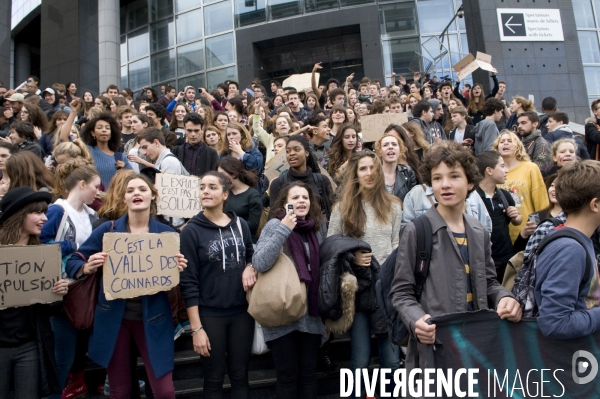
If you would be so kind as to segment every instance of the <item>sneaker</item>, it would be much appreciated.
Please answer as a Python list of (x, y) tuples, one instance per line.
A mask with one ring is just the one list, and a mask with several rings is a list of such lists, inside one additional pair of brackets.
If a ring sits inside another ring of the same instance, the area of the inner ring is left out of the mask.
[[(103, 394), (106, 396), (110, 396), (110, 389), (109, 384), (108, 377), (106, 377), (104, 386), (103, 387)], [(141, 380), (138, 381), (140, 389), (140, 393), (143, 393), (145, 390), (145, 381)]]
[(181, 323), (184, 332), (191, 332), (191, 327), (190, 322), (191, 321), (187, 320), (182, 323)]
[(66, 385), (61, 395), (61, 399), (73, 399), (86, 397), (88, 393), (88, 389), (86, 384), (83, 378), (84, 372), (78, 372), (80, 373), (73, 374), (69, 373), (69, 377)]
[(184, 330), (183, 326), (180, 324), (179, 324), (175, 327), (174, 332), (174, 340), (176, 340), (180, 337)]

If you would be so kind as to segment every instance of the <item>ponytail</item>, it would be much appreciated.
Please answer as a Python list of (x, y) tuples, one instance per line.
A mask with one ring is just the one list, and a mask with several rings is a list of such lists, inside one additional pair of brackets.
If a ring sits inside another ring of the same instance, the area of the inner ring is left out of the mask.
[(59, 196), (64, 197), (81, 181), (88, 183), (96, 176), (98, 176), (98, 173), (96, 169), (82, 160), (74, 159), (60, 165), (56, 168), (55, 191)]

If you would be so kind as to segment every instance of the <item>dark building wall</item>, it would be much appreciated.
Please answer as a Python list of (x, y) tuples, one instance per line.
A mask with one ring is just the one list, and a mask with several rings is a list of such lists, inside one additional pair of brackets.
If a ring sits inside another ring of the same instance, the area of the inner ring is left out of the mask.
[[(507, 82), (507, 91), (505, 99), (510, 100), (511, 96), (520, 95), (526, 97), (533, 93), (536, 107), (540, 111), (542, 99), (549, 96), (556, 98), (559, 108), (570, 115), (574, 122), (582, 123), (590, 114), (584, 75), (573, 9), (572, 0), (547, 0), (543, 2), (532, 0), (470, 0), (464, 2), (465, 18), (470, 52), (474, 54), (479, 51), (492, 55), (492, 64), (497, 68), (499, 79)], [(516, 8), (560, 9), (564, 38), (564, 42), (501, 42), (496, 8)], [(484, 84), (487, 92), (490, 88), (489, 73), (478, 69), (473, 75), (473, 81)]]
[(11, 5), (12, 1), (6, 0), (4, 1), (0, 1), (0, 63), (3, 67), (0, 70), (0, 79), (7, 87), (11, 87), (10, 76), (10, 63), (11, 41)]
[(353, 25), (360, 25), (360, 31), (364, 74), (372, 78), (380, 78), (383, 82), (383, 66), (378, 8), (376, 5), (338, 10), (307, 15), (302, 17), (283, 20), (246, 28), (240, 28), (235, 31), (236, 37), (238, 81), (243, 82), (248, 82), (254, 77), (266, 78), (260, 71), (260, 60), (258, 52), (253, 43), (283, 36), (281, 32), (285, 32), (285, 36), (294, 35), (300, 35), (310, 32)]
[(61, 0), (44, 0), (42, 4), (41, 19), (41, 75), (42, 85), (49, 86), (53, 83), (58, 82), (66, 84), (73, 81), (78, 85), (78, 93), (82, 94), (86, 89), (98, 93), (98, 27), (97, 2), (93, 1)]

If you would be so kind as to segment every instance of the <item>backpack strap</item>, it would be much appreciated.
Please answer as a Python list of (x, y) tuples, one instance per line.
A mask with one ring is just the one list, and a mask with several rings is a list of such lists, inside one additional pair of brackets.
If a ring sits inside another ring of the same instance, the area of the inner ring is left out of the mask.
[(501, 202), (505, 210), (509, 207), (508, 201), (507, 200), (504, 194), (502, 189), (498, 188), (496, 188), (496, 190), (500, 198), (500, 202)]
[(59, 203), (56, 202), (50, 206), (56, 206), (60, 207), (63, 211), (63, 215), (56, 234), (54, 241), (56, 242), (63, 241), (64, 239), (64, 235), (66, 234), (67, 226), (68, 213), (64, 207)]
[(432, 235), (433, 235), (430, 221), (426, 215), (421, 215), (421, 216), (413, 220), (416, 229), (417, 239), (417, 261), (414, 275), (416, 284), (415, 289), (415, 296), (418, 302), (419, 301), (428, 275), (431, 258), (432, 246), (433, 246)]
[[(585, 251), (586, 255), (586, 267), (583, 278), (580, 282), (579, 287), (579, 292), (582, 289), (591, 276), (593, 268), (595, 265), (594, 261), (586, 248), (584, 241), (580, 238), (578, 234), (572, 231), (563, 229), (560, 229), (555, 233), (547, 236), (542, 240), (538, 246), (535, 251), (536, 257), (540, 254), (547, 245), (553, 241), (560, 238), (570, 238), (578, 242), (582, 246)], [(550, 218), (545, 220), (551, 220)]]
[(559, 219), (550, 217), (552, 218), (549, 218), (545, 219), (540, 222), (540, 226), (543, 223), (548, 221), (552, 223), (555, 228), (564, 223)]

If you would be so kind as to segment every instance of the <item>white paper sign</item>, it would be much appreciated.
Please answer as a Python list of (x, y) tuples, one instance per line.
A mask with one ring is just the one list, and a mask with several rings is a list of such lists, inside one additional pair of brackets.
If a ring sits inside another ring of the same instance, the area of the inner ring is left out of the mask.
[[(305, 73), (301, 74), (295, 74), (290, 76), (283, 81), (282, 87), (293, 87), (299, 92), (307, 90), (312, 90), (311, 80), (312, 78), (312, 73)], [(318, 85), (320, 75), (319, 73), (315, 73), (315, 78)]]
[(558, 9), (519, 9), (497, 8), (497, 14), (501, 41), (564, 41), (560, 10)]

